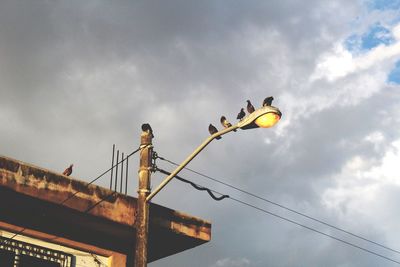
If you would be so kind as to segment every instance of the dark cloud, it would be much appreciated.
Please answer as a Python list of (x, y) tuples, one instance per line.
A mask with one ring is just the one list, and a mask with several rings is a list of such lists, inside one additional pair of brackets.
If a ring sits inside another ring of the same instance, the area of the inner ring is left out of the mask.
[[(343, 177), (346, 166), (357, 156), (374, 166), (379, 166), (399, 136), (398, 95), (395, 87), (382, 83), (379, 67), (360, 71), (334, 81), (309, 81), (319, 59), (339, 40), (344, 40), (351, 31), (351, 23), (364, 9), (359, 4), (346, 1), (175, 1), (168, 1), (23, 1), (1, 1), (0, 9), (0, 122), (3, 126), (0, 136), (2, 154), (55, 170), (64, 170), (70, 163), (74, 163), (76, 176), (87, 181), (109, 167), (113, 142), (127, 154), (138, 147), (141, 123), (149, 122), (155, 132), (154, 147), (161, 156), (180, 162), (208, 136), (208, 123), (219, 125), (219, 117), (224, 114), (232, 123), (248, 98), (258, 107), (266, 96), (274, 95), (276, 104), (284, 113), (280, 126), (266, 130), (240, 131), (224, 136), (221, 141), (211, 143), (189, 166), (247, 190), (382, 242), (394, 242), (391, 237), (395, 216), (383, 212), (387, 222), (382, 222), (355, 209), (352, 205), (359, 204), (354, 198), (347, 196), (337, 200), (341, 207), (332, 208), (325, 203), (328, 194), (342, 190)], [(174, 181), (156, 198), (156, 202), (213, 221), (213, 239), (210, 243), (154, 263), (150, 266), (216, 266), (224, 264), (250, 266), (376, 266), (389, 263), (335, 241), (229, 201), (215, 202), (184, 184)], [(326, 230), (325, 228), (185, 171), (181, 175), (199, 183), (266, 208), (283, 216)], [(381, 187), (382, 193), (390, 192), (371, 209), (370, 215), (395, 200), (396, 189)], [(133, 157), (130, 194), (136, 194), (136, 165)], [(357, 183), (352, 175), (350, 179), (356, 189), (374, 182), (363, 180)], [(383, 139), (379, 144), (366, 140), (375, 132)], [(153, 185), (162, 180), (162, 176), (155, 173)], [(174, 166), (159, 162), (170, 171)], [(99, 183), (107, 187), (107, 178)], [(391, 205), (387, 210), (396, 211)]]

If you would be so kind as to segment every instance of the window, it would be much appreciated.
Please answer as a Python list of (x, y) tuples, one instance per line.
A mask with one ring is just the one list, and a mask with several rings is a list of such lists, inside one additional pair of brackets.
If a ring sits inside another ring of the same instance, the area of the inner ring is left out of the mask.
[(39, 246), (16, 240), (3, 237), (0, 237), (0, 267), (73, 267), (72, 262), (73, 256), (70, 254), (55, 250), (44, 247)]
[(59, 264), (61, 263), (46, 260), (30, 256), (25, 255), (21, 255), (19, 259), (19, 267), (63, 267)]
[(15, 253), (11, 251), (0, 249), (0, 266), (3, 267), (14, 267), (15, 255)]

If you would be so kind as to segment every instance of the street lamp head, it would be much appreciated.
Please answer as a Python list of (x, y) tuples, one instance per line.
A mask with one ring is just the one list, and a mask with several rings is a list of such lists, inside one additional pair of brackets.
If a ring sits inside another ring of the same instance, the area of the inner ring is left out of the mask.
[(259, 117), (255, 120), (255, 124), (259, 126), (261, 128), (268, 128), (274, 126), (280, 119), (281, 115), (279, 115), (276, 113), (275, 113), (269, 112), (271, 113), (267, 113)]
[(264, 106), (261, 108), (256, 110), (252, 113), (248, 115), (244, 118), (238, 123), (238, 127), (244, 130), (246, 129), (259, 128), (268, 128), (273, 126), (279, 121), (282, 116), (282, 114), (278, 108), (271, 106)]

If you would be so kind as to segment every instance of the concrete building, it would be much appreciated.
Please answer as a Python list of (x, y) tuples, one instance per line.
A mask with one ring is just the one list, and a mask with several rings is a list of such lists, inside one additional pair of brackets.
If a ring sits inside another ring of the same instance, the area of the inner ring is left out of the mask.
[[(107, 189), (81, 181), (38, 167), (12, 159), (0, 156), (0, 267), (7, 267), (54, 267), (89, 267), (93, 266), (102, 267), (118, 267), (133, 266), (135, 241), (135, 224), (136, 198), (117, 193)], [(148, 252), (149, 262), (178, 253), (210, 241), (211, 237), (211, 224), (204, 220), (154, 204), (150, 204), (150, 218)]]

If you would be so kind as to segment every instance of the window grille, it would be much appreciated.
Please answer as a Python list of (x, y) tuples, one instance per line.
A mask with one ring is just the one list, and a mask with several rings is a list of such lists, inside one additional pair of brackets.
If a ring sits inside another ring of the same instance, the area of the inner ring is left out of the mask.
[(11, 267), (73, 267), (72, 265), (73, 255), (64, 252), (51, 249), (36, 245), (31, 244), (17, 240), (6, 238), (0, 236), (0, 267)]

